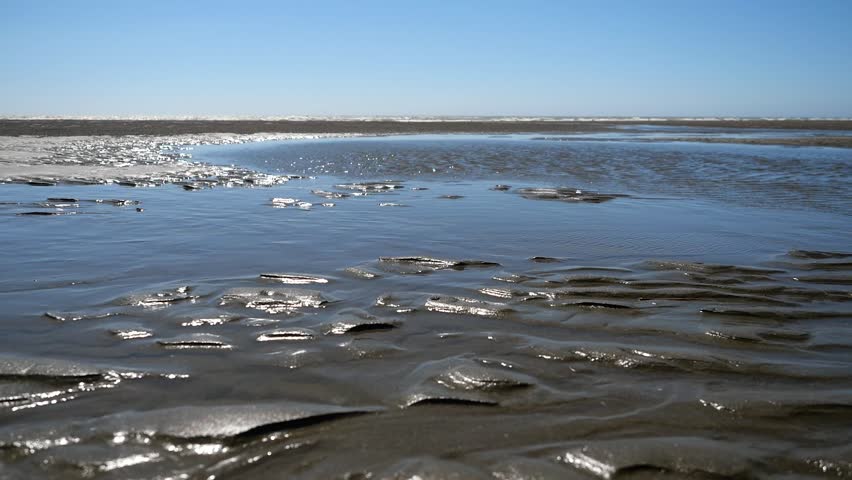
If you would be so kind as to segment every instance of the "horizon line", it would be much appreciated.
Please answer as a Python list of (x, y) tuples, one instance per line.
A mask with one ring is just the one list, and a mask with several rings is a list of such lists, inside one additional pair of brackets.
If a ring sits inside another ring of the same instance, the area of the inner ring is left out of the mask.
[(622, 122), (645, 121), (659, 122), (672, 121), (799, 121), (852, 121), (852, 117), (782, 116), (614, 116), (603, 116), (517, 115), (279, 115), (119, 115), (0, 115), (0, 120), (105, 120), (128, 121), (347, 121), (428, 122), (528, 122), (545, 121), (568, 122)]

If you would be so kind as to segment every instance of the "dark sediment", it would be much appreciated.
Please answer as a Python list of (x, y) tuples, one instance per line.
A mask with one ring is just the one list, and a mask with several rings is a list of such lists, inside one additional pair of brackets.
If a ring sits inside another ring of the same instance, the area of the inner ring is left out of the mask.
[(231, 133), (240, 134), (263, 133), (353, 133), (376, 134), (447, 133), (570, 133), (599, 131), (616, 126), (635, 125), (689, 126), (700, 127), (844, 130), (852, 130), (852, 120), (719, 120), (715, 121), (699, 120), (669, 119), (665, 121), (646, 120), (596, 121), (549, 121), (545, 120), (525, 121), (423, 121), (297, 120), (90, 120), (58, 119), (52, 120), (0, 119), (0, 136), (36, 135), (41, 136), (122, 135), (168, 135), (210, 133)]
[(776, 138), (711, 138), (707, 137), (697, 138), (682, 137), (678, 138), (668, 138), (664, 141), (681, 142), (717, 143), (730, 144), (765, 145), (770, 145), (800, 147), (823, 147), (846, 148), (852, 148), (852, 136), (808, 136), (806, 137)]

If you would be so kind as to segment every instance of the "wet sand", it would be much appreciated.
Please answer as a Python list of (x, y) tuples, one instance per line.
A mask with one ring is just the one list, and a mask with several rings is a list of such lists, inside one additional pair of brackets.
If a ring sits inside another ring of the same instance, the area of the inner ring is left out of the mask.
[(0, 136), (19, 136), (23, 135), (54, 136), (123, 135), (172, 135), (210, 133), (231, 133), (236, 134), (269, 133), (335, 134), (344, 133), (374, 134), (480, 133), (489, 134), (512, 133), (574, 133), (603, 131), (612, 127), (634, 125), (681, 126), (746, 129), (852, 130), (852, 120), (692, 120), (672, 119), (664, 121), (643, 120), (589, 121), (412, 121), (283, 120), (279, 121), (246, 120), (29, 120), (0, 119)]
[(208, 133), (204, 134), (160, 135), (116, 135), (36, 137), (32, 136), (0, 137), (0, 182), (50, 186), (58, 183), (77, 184), (96, 184), (117, 183), (129, 186), (152, 186), (174, 183), (190, 186), (200, 182), (206, 185), (269, 185), (288, 181), (287, 177), (261, 174), (248, 169), (225, 165), (214, 165), (192, 161), (192, 148), (203, 145), (219, 145), (316, 138), (341, 138), (352, 134), (244, 134)]
[(0, 322), (0, 478), (445, 479), (846, 478), (852, 476), (852, 363), (852, 285), (850, 149), (675, 142), (550, 140), (533, 135), (445, 135), (317, 138), (246, 135), (3, 137), (0, 152), (12, 175), (43, 169), (0, 186)]

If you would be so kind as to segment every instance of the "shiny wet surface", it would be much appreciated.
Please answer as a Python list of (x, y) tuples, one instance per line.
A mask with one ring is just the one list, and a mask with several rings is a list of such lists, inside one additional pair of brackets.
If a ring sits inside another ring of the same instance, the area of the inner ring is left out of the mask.
[[(269, 173), (317, 176), (264, 188), (203, 189), (4, 185), (0, 188), (0, 304), (0, 476), (12, 478), (463, 478), (852, 477), (852, 318), (849, 180), (851, 155), (842, 150), (720, 145), (551, 142), (512, 137), (414, 137), (285, 142), (197, 149), (195, 160), (249, 167)], [(66, 215), (17, 215), (32, 211), (62, 212)]]
[[(195, 148), (195, 158), (223, 164), (236, 163), (276, 174), (327, 175), (373, 180), (412, 178), (441, 181), (492, 180), (496, 183), (513, 183), (516, 187), (553, 186), (577, 187), (585, 190), (682, 199), (687, 201), (710, 200), (737, 205), (789, 209), (804, 208), (848, 214), (852, 211), (852, 193), (848, 187), (852, 169), (852, 149), (831, 148), (666, 142), (667, 129), (554, 136), (528, 135), (479, 136), (469, 135), (424, 135), (404, 137), (336, 139), (319, 142), (302, 141), (257, 143), (228, 149), (204, 147)], [(712, 137), (714, 129), (682, 129), (694, 137)], [(760, 138), (785, 132), (758, 130), (736, 135)]]

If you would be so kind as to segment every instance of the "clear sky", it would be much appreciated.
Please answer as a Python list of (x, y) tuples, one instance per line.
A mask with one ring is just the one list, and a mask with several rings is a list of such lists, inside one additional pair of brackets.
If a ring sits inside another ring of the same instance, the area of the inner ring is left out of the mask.
[(0, 0), (0, 115), (244, 115), (248, 116), (319, 115), (795, 116), (852, 117), (852, 0), (573, 1), (569, 0), (316, 1)]

